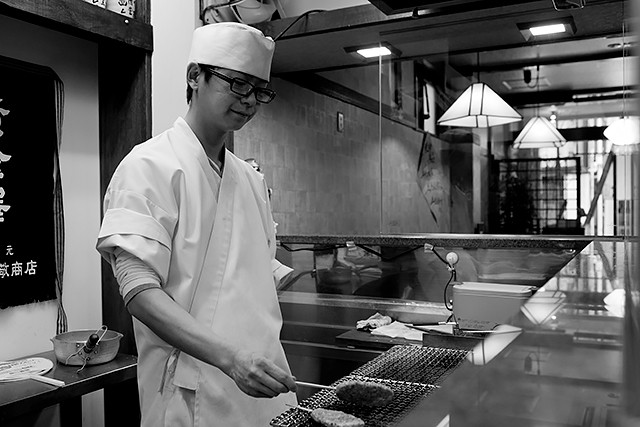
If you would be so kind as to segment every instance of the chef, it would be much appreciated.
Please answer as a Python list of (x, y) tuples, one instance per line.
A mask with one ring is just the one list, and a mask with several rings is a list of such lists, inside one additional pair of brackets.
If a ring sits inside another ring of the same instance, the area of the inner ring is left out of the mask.
[(224, 142), (229, 133), (241, 128), (276, 95), (268, 86), (274, 41), (252, 27), (237, 23), (215, 23), (195, 29), (186, 72), (188, 111), (165, 132), (136, 146), (122, 161), (113, 175), (104, 199), (104, 217), (96, 248), (110, 262), (128, 310), (132, 315), (138, 354), (138, 382), (143, 426), (267, 426), (272, 418), (296, 404), (296, 386), (279, 339), (282, 322), (276, 291), (278, 280), (291, 270), (275, 260), (275, 233), (267, 187), (262, 175), (225, 148)]

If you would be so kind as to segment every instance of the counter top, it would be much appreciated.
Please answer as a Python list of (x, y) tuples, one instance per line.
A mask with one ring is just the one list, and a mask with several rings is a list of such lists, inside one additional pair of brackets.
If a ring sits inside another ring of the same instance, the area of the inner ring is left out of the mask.
[[(278, 235), (276, 240), (290, 244), (302, 244), (312, 242), (317, 245), (343, 245), (347, 242), (352, 242), (357, 245), (415, 246), (421, 246), (427, 243), (443, 247), (478, 248), (488, 249), (497, 248), (528, 248), (583, 249), (593, 238), (586, 236), (551, 236), (529, 235), (509, 235), (430, 233), (428, 234), (374, 235)], [(611, 237), (613, 241), (622, 239)]]
[(399, 423), (397, 427), (454, 426), (623, 426), (640, 425), (640, 325), (637, 243), (596, 240), (588, 245), (525, 303), (519, 313), (508, 324), (519, 329), (515, 339), (505, 340), (505, 336), (495, 333), (476, 346), (464, 364), (449, 376), (442, 387), (425, 399)]
[[(78, 373), (79, 366), (69, 366), (57, 363), (54, 352), (50, 351), (28, 357), (42, 357), (52, 360), (54, 364), (52, 370), (45, 374), (46, 377), (61, 380), (66, 384), (62, 387), (57, 387), (34, 380), (24, 380), (6, 383), (0, 383), (0, 424), (6, 421), (45, 407), (74, 400), (85, 394), (113, 385), (136, 378), (136, 370), (137, 358), (131, 355), (119, 354), (112, 361), (102, 364), (87, 366)], [(74, 419), (66, 423), (65, 427), (75, 424), (80, 414), (76, 412), (70, 416)], [(80, 410), (79, 405), (75, 405), (75, 409)]]

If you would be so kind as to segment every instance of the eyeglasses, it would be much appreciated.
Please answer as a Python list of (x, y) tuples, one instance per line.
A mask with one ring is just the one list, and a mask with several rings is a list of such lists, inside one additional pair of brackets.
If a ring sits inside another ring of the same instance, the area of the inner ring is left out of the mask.
[(243, 97), (246, 97), (255, 92), (256, 101), (260, 103), (266, 104), (272, 101), (276, 97), (276, 92), (267, 88), (257, 87), (243, 79), (230, 77), (215, 70), (209, 66), (201, 64), (199, 64), (201, 68), (230, 84), (230, 90), (234, 93)]

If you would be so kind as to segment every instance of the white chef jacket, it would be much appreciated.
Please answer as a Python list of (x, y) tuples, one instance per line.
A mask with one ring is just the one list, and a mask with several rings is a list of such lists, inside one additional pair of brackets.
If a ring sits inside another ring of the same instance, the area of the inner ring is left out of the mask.
[[(193, 316), (234, 345), (266, 355), (285, 371), (290, 372), (279, 338), (282, 320), (275, 287), (278, 279), (274, 274), (283, 272), (282, 266), (275, 258), (275, 232), (266, 185), (263, 178), (247, 163), (225, 149), (225, 164), (221, 180), (216, 176), (198, 139), (185, 121), (180, 117), (171, 129), (135, 147), (123, 160), (114, 173), (104, 200), (104, 217), (96, 248), (111, 263), (114, 247), (120, 247), (144, 261), (160, 276), (164, 291)], [(274, 417), (297, 403), (294, 393), (283, 394), (273, 399), (253, 398), (245, 394), (220, 370), (173, 348), (134, 318), (134, 329), (138, 351), (138, 378), (143, 426), (179, 425), (264, 426)], [(174, 388), (195, 393), (189, 409), (195, 419), (176, 419), (166, 406), (165, 380)], [(219, 198), (215, 194), (219, 184)]]

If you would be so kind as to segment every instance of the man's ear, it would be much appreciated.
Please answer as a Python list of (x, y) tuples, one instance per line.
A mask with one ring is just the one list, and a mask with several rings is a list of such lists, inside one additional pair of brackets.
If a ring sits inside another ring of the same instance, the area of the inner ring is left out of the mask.
[(202, 71), (199, 65), (195, 63), (189, 63), (187, 67), (187, 72), (186, 76), (187, 84), (194, 90), (196, 90), (198, 86), (198, 77)]

